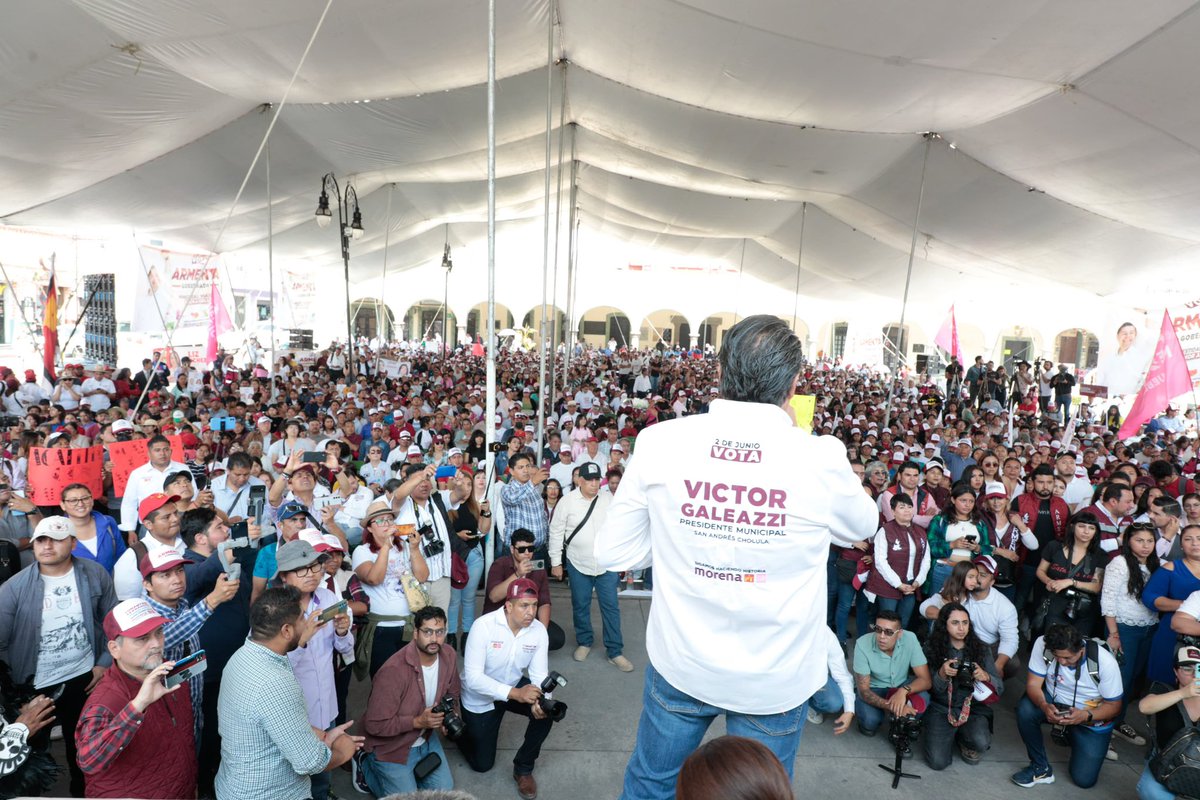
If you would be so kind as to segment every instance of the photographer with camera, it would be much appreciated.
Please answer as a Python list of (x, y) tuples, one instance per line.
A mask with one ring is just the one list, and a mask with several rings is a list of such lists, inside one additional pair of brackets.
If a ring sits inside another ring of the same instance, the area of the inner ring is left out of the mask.
[(854, 650), (853, 666), (857, 695), (854, 711), (858, 718), (858, 729), (864, 736), (874, 736), (886, 717), (919, 717), (926, 709), (929, 697), (927, 690), (932, 686), (929, 666), (915, 634), (902, 629), (898, 614), (889, 610), (880, 610), (872, 630), (858, 639)]
[(979, 763), (983, 753), (991, 748), (993, 717), (991, 708), (1003, 690), (1003, 682), (990, 651), (975, 635), (970, 615), (962, 603), (952, 602), (942, 607), (924, 649), (933, 674), (929, 712), (923, 717), (925, 760), (931, 769), (940, 771), (951, 765), (955, 743), (964, 762), (974, 765)]
[(453, 789), (452, 777), (437, 731), (455, 740), (462, 733), (464, 724), (459, 717), (460, 680), (455, 649), (445, 646), (447, 619), (443, 610), (435, 606), (427, 606), (414, 614), (414, 640), (389, 658), (375, 675), (363, 720), (366, 737), (363, 750), (353, 758), (356, 788), (380, 797), (423, 789)]
[(519, 578), (508, 584), (504, 607), (483, 615), (475, 621), (466, 649), (462, 701), (466, 733), (459, 745), (472, 770), (485, 773), (494, 766), (499, 728), (506, 712), (529, 717), (522, 745), (515, 755), (513, 776), (520, 796), (525, 800), (537, 798), (537, 784), (532, 774), (542, 744), (547, 737), (556, 718), (565, 712), (565, 706), (552, 700), (543, 688), (555, 674), (548, 671), (548, 637), (545, 627), (537, 618), (539, 594), (537, 585), (529, 579)]
[(1113, 730), (1113, 722), (1122, 705), (1122, 686), (1119, 665), (1113, 655), (1070, 625), (1054, 623), (1035, 641), (1031, 651), (1026, 690), (1017, 707), (1018, 728), (1030, 759), (1030, 765), (1012, 776), (1013, 783), (1028, 788), (1040, 783), (1053, 783), (1055, 777), (1047, 756), (1041, 725), (1051, 724), (1054, 741), (1071, 748), (1069, 771), (1073, 783), (1080, 788), (1089, 788), (1095, 785), (1105, 760)]
[(1038, 617), (1044, 617), (1045, 623), (1040, 629), (1044, 630), (1050, 625), (1059, 623), (1073, 625), (1083, 636), (1090, 636), (1097, 630), (1100, 619), (1099, 595), (1102, 589), (1104, 566), (1109, 558), (1099, 547), (1099, 524), (1095, 516), (1089, 513), (1081, 513), (1074, 516), (1068, 526), (1063, 543), (1048, 543), (1043, 549), (1042, 559), (1037, 570), (1037, 578), (1046, 586), (1047, 594), (1034, 619), (1036, 631)]
[(421, 552), (428, 567), (429, 576), (425, 584), (433, 605), (443, 609), (449, 606), (451, 594), (451, 557), (450, 538), (453, 528), (442, 495), (434, 490), (435, 467), (419, 463), (405, 465), (400, 472), (403, 482), (392, 494), (392, 505), (397, 525), (414, 524), (421, 541)]

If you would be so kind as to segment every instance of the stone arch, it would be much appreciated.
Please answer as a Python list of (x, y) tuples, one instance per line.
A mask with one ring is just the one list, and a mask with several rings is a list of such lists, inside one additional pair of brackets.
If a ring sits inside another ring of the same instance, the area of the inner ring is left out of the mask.
[[(443, 302), (439, 299), (424, 299), (411, 304), (407, 309), (400, 323), (399, 336), (410, 341), (422, 341), (427, 339), (441, 339), (443, 327)], [(447, 342), (452, 346), (456, 340), (456, 329), (457, 321), (454, 313), (450, 312), (447, 326)]]
[[(553, 334), (551, 338), (558, 343), (565, 341), (567, 327), (565, 311), (551, 303), (548, 308), (548, 326), (547, 335)], [(521, 320), (521, 327), (537, 331), (537, 335), (541, 335), (541, 305), (539, 304), (524, 314)]]
[(718, 311), (706, 315), (697, 327), (697, 342), (700, 346), (711, 345), (714, 349), (719, 350), (725, 333), (738, 321), (739, 317), (734, 311)]
[(1099, 339), (1094, 333), (1082, 328), (1072, 328), (1060, 332), (1055, 336), (1054, 357), (1058, 363), (1072, 364), (1079, 369), (1092, 369), (1097, 366), (1099, 351)]
[[(482, 337), (486, 334), (487, 322), (487, 302), (482, 302), (471, 308), (467, 315), (466, 332), (469, 341), (474, 341), (477, 336)], [(497, 331), (514, 328), (514, 315), (507, 306), (497, 302), (495, 306), (495, 322)]]
[(635, 340), (636, 331), (632, 331), (629, 317), (624, 311), (612, 306), (596, 306), (584, 312), (579, 318), (577, 333), (577, 340), (585, 344), (589, 344), (597, 348), (605, 348), (610, 339), (615, 339), (618, 347), (638, 346)]
[(354, 313), (354, 321), (353, 328), (355, 337), (365, 337), (370, 340), (379, 336), (381, 326), (384, 341), (391, 341), (397, 333), (396, 326), (397, 321), (393, 312), (383, 301), (375, 298), (361, 298), (351, 303)]
[(673, 309), (660, 309), (646, 314), (639, 327), (640, 339), (644, 347), (669, 347), (677, 345), (689, 348), (691, 339), (691, 323), (686, 315)]

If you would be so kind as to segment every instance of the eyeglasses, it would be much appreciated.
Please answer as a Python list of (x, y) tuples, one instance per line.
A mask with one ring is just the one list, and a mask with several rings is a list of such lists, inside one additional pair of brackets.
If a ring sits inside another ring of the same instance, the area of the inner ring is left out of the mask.
[(514, 546), (513, 548), (516, 552), (521, 553), (531, 553), (535, 551), (535, 547), (531, 545), (529, 546)]
[(444, 628), (439, 629), (419, 628), (418, 632), (425, 636), (439, 638), (443, 637), (447, 634), (447, 630)]
[(1179, 671), (1185, 674), (1195, 674), (1197, 666), (1195, 663), (1185, 664), (1177, 665), (1176, 668)]
[(70, 498), (63, 498), (62, 502), (65, 504), (76, 505), (85, 505), (88, 503), (93, 501), (93, 497), (89, 495), (89, 496)]
[(291, 571), (295, 576), (303, 578), (313, 574), (317, 574), (323, 572), (323, 563), (319, 561), (304, 567), (301, 567)]
[(890, 637), (895, 636), (900, 633), (899, 629), (894, 630), (877, 626), (873, 627), (874, 632), (878, 633), (886, 637)]

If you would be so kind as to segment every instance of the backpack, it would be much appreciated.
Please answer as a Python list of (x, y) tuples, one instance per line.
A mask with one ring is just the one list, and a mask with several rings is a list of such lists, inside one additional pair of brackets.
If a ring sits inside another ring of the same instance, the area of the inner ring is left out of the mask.
[[(1085, 659), (1087, 672), (1093, 681), (1098, 687), (1100, 682), (1099, 661), (1099, 651), (1101, 647), (1112, 653), (1111, 649), (1105, 641), (1093, 637), (1085, 640)], [(1047, 670), (1056, 663), (1052, 654), (1044, 648), (1043, 657)]]
[(1194, 724), (1189, 724), (1189, 718), (1181, 700), (1177, 705), (1185, 724), (1150, 761), (1149, 767), (1154, 778), (1176, 796), (1184, 798), (1200, 798), (1200, 729)]

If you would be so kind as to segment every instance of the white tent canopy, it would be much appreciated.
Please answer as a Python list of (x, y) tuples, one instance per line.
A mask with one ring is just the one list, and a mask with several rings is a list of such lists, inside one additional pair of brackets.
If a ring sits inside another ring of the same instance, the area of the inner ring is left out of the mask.
[[(1109, 0), (1049, 0), (999, 4), (980, 0), (739, 3), (715, 0), (506, 0), (498, 3), (497, 184), (500, 295), (518, 312), (539, 303), (547, 93), (546, 24), (554, 13), (556, 74), (552, 106), (556, 132), (574, 129), (580, 223), (581, 308), (610, 301), (613, 271), (636, 262), (711, 264), (734, 297), (693, 302), (695, 317), (734, 306), (791, 313), (804, 203), (808, 203), (799, 286), (802, 303), (873, 303), (899, 311), (927, 131), (933, 131), (913, 279), (913, 300), (940, 315), (955, 297), (1028, 298), (1055, 288), (1055, 300), (1141, 300), (1200, 255), (1200, 104), (1190, 81), (1200, 67), (1200, 17), (1193, 2), (1166, 0), (1148, 5)], [(7, 224), (82, 229), (114, 224), (185, 246), (211, 248), (251, 158), (325, 5), (324, 0), (41, 0), (10, 5), (0, 36), (0, 218)], [(368, 234), (351, 248), (353, 295), (376, 294), (383, 261), (387, 196), (392, 193), (388, 262), (401, 306), (442, 291), (435, 267), (446, 239), (458, 250), (451, 306), (460, 315), (484, 297), (486, 3), (481, 0), (335, 0), (270, 140), (275, 258), (341, 274), (337, 236), (313, 224), (320, 175), (353, 176)], [(267, 190), (263, 164), (251, 179), (218, 248), (244, 261), (266, 258)], [(567, 113), (558, 118), (563, 79)]]

